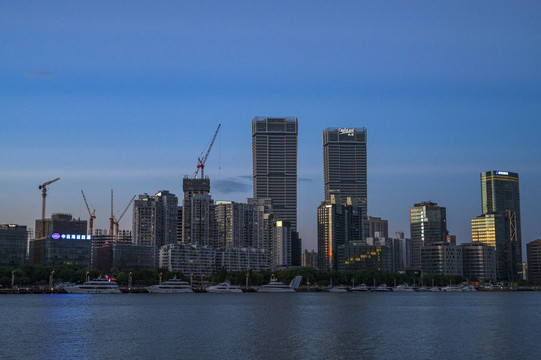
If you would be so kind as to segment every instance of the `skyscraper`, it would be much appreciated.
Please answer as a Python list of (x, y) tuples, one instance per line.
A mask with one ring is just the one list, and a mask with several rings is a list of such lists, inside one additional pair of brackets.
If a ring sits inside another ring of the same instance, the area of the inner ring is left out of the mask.
[(421, 269), (421, 250), (425, 245), (435, 243), (442, 243), (446, 242), (448, 233), (446, 225), (446, 208), (438, 206), (437, 203), (429, 202), (424, 202), (416, 204), (410, 208), (410, 231), (412, 243), (412, 265), (413, 269)]
[(363, 215), (366, 219), (367, 213), (367, 151), (366, 147), (367, 135), (366, 128), (328, 128), (323, 131), (323, 149), (324, 181), (325, 201), (330, 200), (332, 193), (338, 192), (342, 199), (349, 197), (356, 200), (361, 206), (363, 211)]
[[(503, 216), (504, 221), (505, 243), (499, 246), (496, 243), (497, 263), (500, 280), (515, 281), (520, 280), (522, 273), (522, 254), (520, 209), (519, 180), (517, 173), (505, 171), (488, 171), (481, 173), (481, 189), (482, 209), (483, 215), (494, 214), (499, 214)], [(473, 218), (472, 220), (472, 233), (473, 231)]]
[(292, 229), (297, 230), (297, 145), (298, 123), (297, 118), (291, 117), (281, 118), (255, 117), (252, 121), (252, 149), (253, 171), (253, 194), (255, 199), (271, 198), (272, 200), (274, 214), (277, 220), (289, 222)]

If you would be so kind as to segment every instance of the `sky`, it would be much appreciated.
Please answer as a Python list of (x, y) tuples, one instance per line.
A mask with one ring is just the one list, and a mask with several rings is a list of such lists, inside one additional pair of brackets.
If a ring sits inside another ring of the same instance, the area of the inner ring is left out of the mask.
[[(212, 199), (242, 201), (252, 196), (251, 121), (255, 116), (298, 117), (298, 225), (304, 248), (317, 249), (316, 209), (324, 198), (322, 156), (322, 131), (328, 127), (367, 127), (368, 164), (368, 215), (388, 219), (390, 235), (399, 230), (409, 235), (409, 208), (419, 202), (431, 200), (447, 208), (448, 232), (456, 235), (458, 243), (471, 241), (470, 219), (481, 214), (480, 172), (491, 170), (519, 172), (523, 245), (541, 237), (540, 147), (541, 121), (541, 3), (537, 1), (383, 1), (126, 1), (104, 2), (62, 1), (49, 2), (3, 1), (0, 5), (0, 222), (31, 226), (41, 215), (41, 193), (37, 185), (60, 176), (60, 180), (49, 187), (46, 213), (71, 213), (75, 218), (89, 219), (81, 194), (83, 188), (91, 207), (96, 210), (95, 228), (108, 228), (111, 188), (114, 192), (114, 212), (118, 217), (132, 196), (166, 189), (182, 198), (181, 178), (195, 174), (198, 156), (205, 152), (219, 123), (221, 128), (206, 164), (205, 173), (210, 178)], [(120, 222), (120, 229), (131, 229), (131, 208)]]

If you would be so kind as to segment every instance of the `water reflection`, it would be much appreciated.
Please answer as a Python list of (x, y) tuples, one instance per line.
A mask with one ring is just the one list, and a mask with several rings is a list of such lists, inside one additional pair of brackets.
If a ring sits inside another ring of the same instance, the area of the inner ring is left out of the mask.
[(247, 294), (117, 295), (0, 295), (0, 306), (3, 310), (2, 335), (0, 339), (0, 358), (26, 358), (47, 359), (70, 358), (106, 359), (129, 358), (141, 359), (154, 358), (187, 359), (213, 358), (236, 359), (284, 359), (288, 358), (311, 359), (382, 359), (531, 358), (541, 350), (538, 342), (541, 299), (541, 293), (444, 293), (386, 294), (368, 293), (328, 294), (316, 293), (281, 294), (257, 294)]

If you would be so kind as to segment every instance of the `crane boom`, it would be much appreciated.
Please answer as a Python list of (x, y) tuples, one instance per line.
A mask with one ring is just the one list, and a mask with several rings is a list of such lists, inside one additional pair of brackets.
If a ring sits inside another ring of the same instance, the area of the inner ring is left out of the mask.
[(204, 168), (205, 164), (213, 145), (218, 133), (221, 126), (221, 124), (219, 124), (210, 143), (209, 147), (203, 159), (202, 160), (199, 156), (198, 161), (197, 169), (195, 173), (196, 178), (199, 171), (200, 168), (201, 170), (201, 179), (205, 178), (204, 177)]
[(41, 224), (41, 228), (39, 233), (39, 237), (41, 238), (45, 237), (45, 231), (44, 227), (45, 219), (46, 199), (47, 191), (47, 186), (59, 180), (60, 180), (60, 178), (56, 178), (56, 179), (51, 180), (44, 183), (38, 186), (39, 187), (37, 188), (42, 190), (42, 211)]
[(89, 220), (89, 235), (93, 235), (93, 221), (96, 217), (95, 214), (95, 210), (91, 211), (89, 206), (85, 195), (83, 190), (81, 190), (82, 195), (87, 209), (90, 217)]
[(136, 195), (134, 195), (129, 202), (122, 213), (118, 219), (114, 221), (115, 227), (115, 234), (114, 241), (116, 242), (118, 241), (119, 231), (119, 223), (122, 218), (130, 206), (134, 199), (135, 199)]

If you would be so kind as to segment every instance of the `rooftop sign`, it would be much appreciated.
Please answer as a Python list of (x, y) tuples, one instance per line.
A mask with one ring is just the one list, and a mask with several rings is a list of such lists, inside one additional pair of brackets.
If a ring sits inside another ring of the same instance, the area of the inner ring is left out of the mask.
[(354, 136), (354, 133), (355, 129), (353, 128), (339, 128), (338, 131), (339, 131), (339, 135), (342, 135), (347, 134), (349, 136)]
[(55, 240), (61, 239), (80, 240), (91, 240), (91, 235), (70, 234), (64, 234), (54, 233), (50, 236)]
[(509, 173), (505, 171), (496, 171), (496, 175), (509, 175)]

